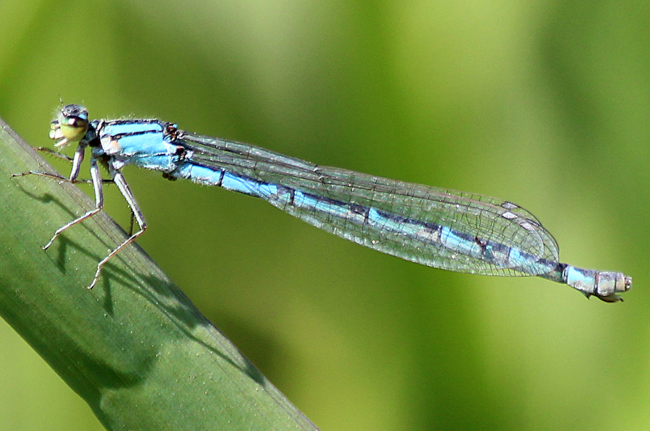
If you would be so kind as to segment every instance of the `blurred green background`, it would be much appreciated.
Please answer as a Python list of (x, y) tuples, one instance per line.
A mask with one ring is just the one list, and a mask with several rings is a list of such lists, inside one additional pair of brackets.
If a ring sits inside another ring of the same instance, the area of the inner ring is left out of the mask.
[[(85, 104), (92, 118), (155, 117), (178, 123), (183, 129), (252, 143), (318, 163), (415, 182), (480, 193), (514, 201), (537, 215), (560, 242), (562, 261), (583, 267), (622, 271), (634, 277), (635, 286), (622, 305), (588, 301), (572, 289), (537, 278), (496, 278), (450, 273), (409, 263), (359, 247), (295, 220), (259, 200), (182, 181), (170, 183), (155, 173), (126, 168), (125, 173), (151, 227), (139, 243), (204, 312), (300, 410), (324, 430), (505, 429), (647, 430), (650, 426), (650, 345), (643, 341), (649, 330), (647, 247), (650, 200), (650, 2), (616, 1), (321, 1), (276, 0), (96, 1), (1, 0), (0, 5), (0, 116), (33, 145), (51, 145), (46, 134), (59, 101)], [(0, 430), (103, 430), (87, 407), (7, 324), (0, 322)], [(129, 209), (111, 188), (105, 205), (109, 214), (128, 228)], [(52, 161), (66, 175), (70, 166)]]

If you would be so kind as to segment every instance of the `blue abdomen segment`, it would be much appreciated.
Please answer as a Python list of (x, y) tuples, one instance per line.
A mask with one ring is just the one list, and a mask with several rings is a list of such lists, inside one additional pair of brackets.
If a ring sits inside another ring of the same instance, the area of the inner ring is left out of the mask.
[(614, 272), (593, 270), (574, 267), (570, 265), (561, 263), (557, 263), (553, 270), (541, 276), (550, 280), (566, 284), (583, 293), (588, 297), (593, 295), (607, 302), (614, 302), (622, 300), (616, 293), (622, 293), (627, 291), (631, 288), (632, 282), (631, 278), (619, 272)]
[(171, 175), (176, 178), (188, 179), (200, 184), (221, 187), (227, 190), (234, 191), (256, 197), (263, 198), (276, 192), (277, 186), (260, 182), (253, 179), (236, 175), (225, 170), (205, 167), (189, 162), (180, 162), (177, 168)]

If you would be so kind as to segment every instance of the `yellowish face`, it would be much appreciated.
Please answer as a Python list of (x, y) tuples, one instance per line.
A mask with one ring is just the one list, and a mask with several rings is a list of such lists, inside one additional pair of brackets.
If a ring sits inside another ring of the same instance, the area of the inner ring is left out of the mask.
[(54, 147), (60, 148), (72, 142), (78, 142), (84, 137), (88, 129), (89, 124), (87, 111), (83, 108), (76, 105), (68, 105), (61, 110), (57, 119), (52, 122), (49, 137), (57, 142)]

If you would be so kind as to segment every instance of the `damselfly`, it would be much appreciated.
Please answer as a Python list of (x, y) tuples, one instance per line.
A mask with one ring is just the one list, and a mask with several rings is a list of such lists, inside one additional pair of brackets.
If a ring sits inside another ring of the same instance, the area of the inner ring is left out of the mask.
[[(168, 179), (188, 179), (200, 184), (217, 186), (263, 199), (282, 210), (319, 228), (372, 249), (428, 266), (459, 272), (503, 276), (538, 276), (571, 286), (588, 297), (592, 295), (609, 302), (621, 300), (617, 294), (631, 289), (632, 279), (622, 273), (581, 269), (559, 262), (559, 250), (555, 239), (532, 214), (514, 203), (484, 196), (393, 180), (342, 169), (321, 166), (248, 144), (195, 134), (178, 129), (175, 124), (153, 119), (88, 120), (88, 110), (78, 105), (66, 105), (52, 123), (50, 135), (58, 149), (77, 141), (69, 182), (77, 182), (81, 164), (87, 147), (91, 149), (90, 174), (95, 194), (95, 208), (58, 229), (43, 249), (48, 248), (62, 232), (97, 213), (103, 208), (102, 180), (98, 165), (103, 165), (129, 205), (139, 228), (98, 263), (90, 288), (95, 285), (105, 263), (141, 235), (147, 227), (144, 217), (121, 171), (128, 164), (161, 172)], [(50, 176), (40, 172), (29, 173)]]

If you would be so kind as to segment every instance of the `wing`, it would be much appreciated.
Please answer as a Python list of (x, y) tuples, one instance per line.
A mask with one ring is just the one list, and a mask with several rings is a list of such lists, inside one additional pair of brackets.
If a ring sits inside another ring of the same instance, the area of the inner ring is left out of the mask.
[(549, 266), (538, 262), (558, 261), (558, 247), (553, 237), (532, 214), (515, 204), (489, 197), (383, 178), (343, 169), (325, 167), (247, 144), (182, 132), (175, 143), (186, 146), (192, 163), (204, 167), (223, 170), (235, 176), (250, 180), (251, 194), (262, 197), (278, 208), (319, 228), (367, 247), (424, 265), (460, 272), (505, 276), (538, 275), (549, 271)]

